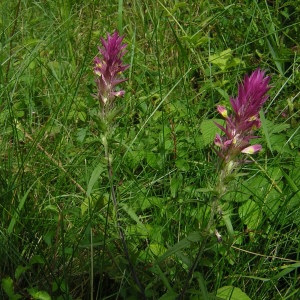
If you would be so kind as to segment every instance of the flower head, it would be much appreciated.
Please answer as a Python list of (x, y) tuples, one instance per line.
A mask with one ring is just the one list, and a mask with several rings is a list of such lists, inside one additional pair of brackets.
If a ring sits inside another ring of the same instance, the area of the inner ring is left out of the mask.
[(101, 57), (95, 57), (94, 62), (94, 72), (96, 76), (96, 81), (98, 92), (96, 96), (99, 100), (103, 108), (108, 104), (110, 104), (115, 97), (119, 97), (124, 95), (124, 90), (116, 90), (115, 88), (118, 84), (127, 80), (128, 79), (121, 79), (120, 74), (130, 67), (127, 65), (123, 65), (122, 58), (126, 53), (125, 49), (127, 45), (122, 43), (124, 37), (120, 36), (116, 31), (111, 35), (108, 34), (107, 39), (101, 38), (102, 47), (98, 47)]
[(223, 137), (217, 134), (215, 140), (215, 145), (222, 149), (217, 153), (227, 161), (233, 159), (238, 153), (249, 153), (251, 154), (261, 150), (261, 145), (256, 145), (250, 146), (250, 140), (257, 137), (252, 135), (253, 131), (261, 126), (261, 123), (259, 117), (259, 111), (268, 98), (267, 92), (270, 88), (269, 84), (270, 78), (265, 76), (265, 72), (257, 68), (250, 76), (246, 75), (242, 84), (239, 85), (238, 92), (238, 97), (229, 99), (233, 110), (232, 115), (228, 116), (227, 109), (222, 106), (218, 106), (217, 110), (225, 118), (225, 128), (219, 124), (215, 123), (224, 133)]
[(270, 77), (265, 77), (265, 72), (257, 68), (250, 76), (246, 75), (243, 82), (239, 87), (238, 91), (238, 95), (235, 99), (231, 97), (230, 101), (235, 114), (235, 120), (241, 128), (241, 130), (248, 130), (254, 127), (259, 128), (260, 126), (259, 116), (259, 112), (265, 102), (269, 98), (266, 94), (270, 88), (269, 84)]

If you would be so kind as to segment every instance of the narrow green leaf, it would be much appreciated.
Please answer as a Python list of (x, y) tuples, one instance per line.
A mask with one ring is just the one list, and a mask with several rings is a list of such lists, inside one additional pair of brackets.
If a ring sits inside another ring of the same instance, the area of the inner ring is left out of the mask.
[(210, 297), (207, 289), (207, 285), (205, 280), (202, 274), (198, 272), (194, 272), (194, 277), (197, 278), (200, 288), (203, 298), (201, 299), (210, 299)]
[(133, 207), (128, 206), (127, 204), (121, 203), (119, 205), (132, 219), (133, 220), (138, 224), (144, 227), (145, 225), (141, 222), (139, 218), (135, 212), (132, 208)]
[(123, 26), (122, 22), (123, 18), (123, 0), (119, 0), (118, 3), (118, 30), (119, 34), (122, 35), (123, 33)]
[(272, 154), (273, 152), (271, 144), (269, 132), (267, 126), (266, 120), (263, 112), (261, 110), (260, 112), (260, 118), (262, 126), (262, 129), (264, 133), (265, 139), (266, 137), (267, 144), (271, 152)]
[(93, 171), (88, 184), (87, 190), (87, 194), (88, 198), (90, 196), (92, 191), (95, 184), (99, 178), (101, 174), (104, 170), (103, 164), (101, 163), (96, 166), (96, 167)]
[[(281, 171), (283, 175), (287, 181), (289, 185), (293, 191), (294, 193), (298, 194), (300, 190), (299, 188), (290, 176), (281, 168)], [(298, 197), (299, 199), (299, 196)]]
[(283, 268), (283, 270), (273, 277), (272, 276), (272, 280), (277, 280), (283, 277), (291, 272), (296, 270), (296, 269), (300, 268), (300, 263), (297, 263), (293, 264), (281, 267)]
[(162, 255), (166, 252), (166, 248), (163, 245), (155, 243), (151, 243), (149, 246), (150, 251), (156, 256), (160, 256)]
[(228, 234), (229, 234), (230, 239), (234, 240), (233, 239), (234, 235), (234, 231), (233, 226), (231, 221), (230, 216), (229, 214), (224, 214), (222, 218), (226, 226)]
[(28, 195), (35, 183), (34, 184), (30, 186), (28, 190), (27, 190), (25, 194), (21, 199), (19, 203), (18, 207), (15, 211), (11, 221), (9, 225), (7, 230), (8, 234), (11, 234), (13, 232), (15, 225), (19, 218), (21, 212), (23, 208)]
[(165, 252), (162, 256), (157, 259), (156, 264), (160, 263), (161, 262), (170, 256), (174, 254), (182, 249), (189, 247), (191, 244), (191, 242), (197, 242), (201, 240), (201, 234), (198, 232), (194, 232), (188, 235), (188, 236), (177, 243), (172, 247)]
[(263, 217), (261, 209), (261, 207), (256, 203), (252, 200), (248, 200), (242, 204), (239, 208), (238, 212), (241, 219), (243, 223), (247, 225), (250, 229), (255, 229), (259, 228), (260, 225)]
[(270, 52), (273, 58), (275, 64), (278, 70), (282, 77), (284, 77), (284, 74), (282, 64), (280, 61), (278, 52), (276, 51), (277, 49), (276, 50), (277, 46), (276, 48), (272, 46), (272, 44), (268, 38), (266, 38), (267, 43), (269, 47)]

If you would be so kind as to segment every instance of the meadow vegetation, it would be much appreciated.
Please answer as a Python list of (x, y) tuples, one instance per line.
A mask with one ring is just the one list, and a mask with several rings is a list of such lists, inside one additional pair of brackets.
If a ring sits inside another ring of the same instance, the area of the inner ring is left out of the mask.
[[(127, 299), (300, 299), (300, 154), (299, 105), (300, 85), (300, 1), (265, 1), (201, 0), (197, 1), (145, 0), (89, 0), (85, 1), (65, 0), (33, 1), (1, 1), (0, 104), (0, 299)], [(226, 178), (226, 193), (222, 194), (222, 211), (210, 220), (222, 163), (214, 145), (215, 136), (222, 131), (213, 123), (225, 124), (216, 106), (230, 107), (229, 99), (238, 95), (238, 85), (258, 67), (270, 78), (269, 96), (260, 113), (261, 126), (255, 134), (262, 150), (252, 155), (242, 154), (242, 167), (230, 178)], [(120, 84), (125, 96), (115, 99), (115, 113), (110, 115), (107, 122), (112, 126), (106, 141), (102, 140), (107, 126), (99, 121), (99, 101), (92, 96), (97, 93), (94, 70), (94, 57), (99, 55), (100, 37), (105, 38), (117, 30), (127, 45), (123, 62), (131, 66), (120, 76), (129, 80)]]

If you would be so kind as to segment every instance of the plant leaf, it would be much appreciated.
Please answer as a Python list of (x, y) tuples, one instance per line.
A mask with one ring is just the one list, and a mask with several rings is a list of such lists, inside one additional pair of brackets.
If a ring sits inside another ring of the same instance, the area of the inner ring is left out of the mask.
[(219, 288), (217, 291), (217, 297), (218, 297), (225, 300), (251, 300), (250, 297), (239, 288), (237, 288), (233, 286), (226, 286)]

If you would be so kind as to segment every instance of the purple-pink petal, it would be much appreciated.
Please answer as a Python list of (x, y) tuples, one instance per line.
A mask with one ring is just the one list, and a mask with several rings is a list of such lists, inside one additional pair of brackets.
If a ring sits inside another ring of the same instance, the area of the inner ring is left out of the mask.
[(263, 104), (264, 104), (268, 97), (266, 94), (270, 88), (269, 84), (270, 77), (264, 77), (265, 72), (257, 68), (250, 76), (246, 75), (242, 84), (239, 85), (238, 92), (238, 96), (235, 98), (231, 98), (230, 101), (233, 109), (236, 115), (243, 120), (250, 118), (257, 115)]
[(261, 149), (261, 145), (256, 145), (250, 146), (250, 140), (258, 137), (253, 136), (252, 132), (261, 126), (261, 122), (259, 118), (259, 111), (268, 98), (267, 92), (269, 91), (270, 87), (269, 85), (270, 77), (266, 76), (264, 71), (257, 69), (250, 76), (246, 75), (243, 81), (238, 88), (238, 96), (235, 98), (231, 98), (230, 101), (232, 108), (232, 114), (228, 116), (227, 109), (223, 106), (219, 105), (217, 108), (218, 112), (222, 115), (225, 120), (225, 126), (215, 123), (217, 127), (223, 131), (223, 136), (217, 135), (214, 142), (216, 146), (220, 147), (223, 152), (222, 156), (230, 160), (238, 154), (241, 153), (253, 153), (257, 152)]
[(241, 150), (242, 153), (251, 154), (253, 154), (260, 151), (262, 148), (262, 146), (258, 144), (254, 145), (252, 145), (245, 148)]
[(94, 72), (97, 76), (96, 81), (98, 89), (98, 97), (101, 103), (104, 104), (108, 101), (116, 97), (124, 96), (125, 91), (115, 91), (115, 86), (127, 80), (120, 78), (120, 74), (130, 67), (128, 65), (124, 65), (121, 58), (125, 55), (126, 51), (127, 44), (122, 44), (124, 36), (119, 36), (116, 30), (112, 35), (108, 34), (107, 39), (101, 38), (102, 47), (98, 47), (101, 57), (95, 57), (94, 62)]
[(228, 116), (227, 110), (224, 106), (218, 105), (217, 108), (218, 112), (225, 118), (229, 117)]

